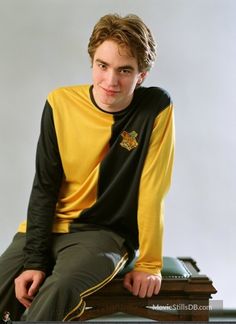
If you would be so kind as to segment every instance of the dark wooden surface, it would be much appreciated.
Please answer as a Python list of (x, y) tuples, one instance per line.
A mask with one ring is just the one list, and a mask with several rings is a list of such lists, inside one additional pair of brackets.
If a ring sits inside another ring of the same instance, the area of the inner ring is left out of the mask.
[(205, 275), (201, 274), (194, 260), (190, 258), (180, 258), (184, 263), (192, 275), (188, 278), (177, 278), (171, 279), (163, 277), (161, 289), (159, 294), (150, 298), (141, 298), (134, 296), (127, 290), (123, 286), (123, 278), (116, 278), (100, 290), (84, 299), (86, 303), (86, 308), (79, 320), (84, 321), (90, 319), (121, 312), (133, 315), (137, 317), (143, 317), (159, 321), (208, 321), (209, 317), (209, 300), (216, 291), (211, 280)]

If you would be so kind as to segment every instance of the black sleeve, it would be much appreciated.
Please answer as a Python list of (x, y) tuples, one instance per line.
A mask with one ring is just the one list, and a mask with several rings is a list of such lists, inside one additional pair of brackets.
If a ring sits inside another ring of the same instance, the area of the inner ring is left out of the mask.
[(24, 248), (25, 257), (24, 264), (24, 269), (35, 269), (45, 271), (47, 271), (50, 252), (52, 233), (52, 226), (55, 212), (55, 208), (57, 201), (63, 175), (63, 170), (59, 152), (56, 134), (54, 125), (52, 109), (47, 100), (45, 105), (42, 117), (40, 135), (37, 147), (36, 160), (36, 171), (28, 207), (27, 222), (26, 244)]

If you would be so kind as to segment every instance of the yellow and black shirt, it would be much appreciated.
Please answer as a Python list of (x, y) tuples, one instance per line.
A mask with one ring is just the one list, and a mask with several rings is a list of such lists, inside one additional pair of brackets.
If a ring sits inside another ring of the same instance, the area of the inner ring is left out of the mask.
[(46, 270), (52, 237), (51, 233), (66, 233), (75, 231), (83, 227), (91, 229), (107, 228), (123, 236), (130, 250), (139, 249), (140, 253), (134, 270), (156, 274), (160, 273), (162, 265), (163, 209), (163, 199), (170, 185), (173, 161), (174, 143), (174, 132), (173, 109), (169, 94), (157, 87), (140, 87), (135, 90), (133, 100), (127, 108), (119, 112), (111, 113), (106, 112), (97, 107), (92, 95), (92, 87), (88, 85), (62, 87), (50, 93), (47, 99), (43, 113), (36, 158), (36, 172), (29, 203), (27, 221), (20, 224), (19, 232), (27, 232), (27, 239), (25, 249), (25, 267)]

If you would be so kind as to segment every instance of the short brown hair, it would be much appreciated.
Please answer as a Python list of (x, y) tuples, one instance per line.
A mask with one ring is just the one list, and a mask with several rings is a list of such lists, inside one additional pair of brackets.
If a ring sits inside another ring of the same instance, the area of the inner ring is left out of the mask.
[(139, 71), (146, 71), (150, 70), (154, 63), (156, 56), (156, 44), (152, 34), (148, 27), (144, 23), (137, 15), (132, 14), (122, 17), (117, 14), (109, 14), (100, 18), (100, 19), (94, 27), (92, 34), (89, 41), (88, 48), (88, 52), (92, 61), (93, 61), (94, 55), (97, 48), (100, 45), (106, 40), (112, 40), (119, 44), (119, 45), (128, 47), (132, 55), (137, 58)]

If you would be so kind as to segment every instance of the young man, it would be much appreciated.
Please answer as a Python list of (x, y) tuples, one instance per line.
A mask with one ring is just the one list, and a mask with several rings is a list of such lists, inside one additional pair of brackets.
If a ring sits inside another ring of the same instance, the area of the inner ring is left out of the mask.
[(106, 15), (96, 24), (90, 39), (88, 49), (92, 64), (93, 85), (70, 86), (58, 89), (50, 93), (47, 99), (42, 117), (40, 138), (38, 143), (36, 161), (36, 172), (28, 209), (27, 222), (22, 223), (12, 243), (0, 259), (0, 288), (1, 300), (0, 313), (6, 310), (10, 312), (12, 320), (18, 320), (27, 307), (26, 321), (77, 320), (85, 308), (84, 298), (102, 287), (111, 280), (134, 254), (135, 250), (139, 249), (139, 254), (134, 269), (125, 276), (124, 285), (131, 293), (140, 297), (150, 296), (159, 292), (161, 284), (163, 213), (163, 200), (170, 184), (173, 160), (174, 133), (172, 103), (167, 93), (158, 87), (145, 88), (140, 86), (154, 62), (156, 54), (154, 41), (151, 32), (139, 17), (130, 15), (123, 18), (117, 15)]

